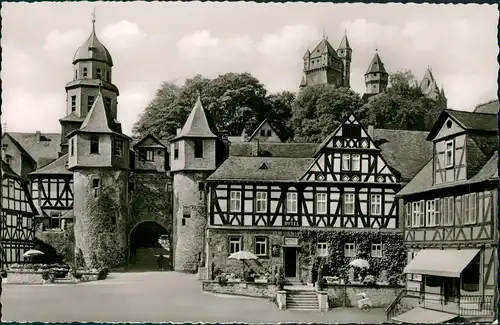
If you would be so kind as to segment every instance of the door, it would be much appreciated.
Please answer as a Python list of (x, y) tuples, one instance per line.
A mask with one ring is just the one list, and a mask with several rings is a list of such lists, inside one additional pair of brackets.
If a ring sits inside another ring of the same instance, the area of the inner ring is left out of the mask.
[(285, 277), (288, 278), (296, 278), (297, 276), (297, 248), (289, 247), (285, 247), (283, 248), (284, 252), (284, 269)]
[(442, 292), (444, 297), (444, 301), (445, 303), (452, 302), (457, 302), (459, 293), (459, 279), (455, 278), (443, 277), (442, 288)]

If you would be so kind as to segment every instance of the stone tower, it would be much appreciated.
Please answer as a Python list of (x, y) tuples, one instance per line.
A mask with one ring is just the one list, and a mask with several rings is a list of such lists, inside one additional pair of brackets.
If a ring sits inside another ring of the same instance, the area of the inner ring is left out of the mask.
[(337, 51), (337, 53), (339, 57), (343, 62), (344, 69), (343, 72), (343, 86), (346, 87), (350, 87), (350, 68), (352, 57), (352, 48), (351, 48), (346, 34), (345, 34), (341, 42)]
[(174, 197), (173, 216), (173, 222), (174, 234), (173, 238), (174, 256), (174, 270), (179, 271), (196, 272), (199, 262), (203, 259), (205, 230), (207, 222), (207, 203), (204, 185), (204, 180), (217, 168), (217, 145), (218, 141), (217, 132), (210, 124), (199, 97), (182, 129), (178, 129), (176, 137), (171, 140), (171, 172), (173, 179), (173, 193)]
[(67, 136), (70, 132), (79, 128), (93, 105), (100, 91), (103, 97), (104, 103), (109, 107), (111, 114), (116, 121), (117, 117), (117, 98), (119, 94), (117, 87), (112, 82), (112, 70), (113, 62), (109, 52), (96, 36), (95, 27), (95, 18), (92, 21), (92, 31), (88, 39), (79, 47), (74, 56), (73, 61), (73, 80), (66, 85), (67, 101), (66, 112), (66, 116), (60, 120), (61, 128), (61, 155), (68, 153), (68, 147)]
[(304, 74), (300, 86), (302, 88), (310, 85), (323, 84), (332, 84), (338, 87), (349, 87), (350, 69), (350, 62), (352, 53), (352, 49), (348, 49), (349, 45), (345, 35), (339, 50), (344, 52), (340, 57), (338, 54), (328, 41), (328, 37), (324, 36), (322, 41), (316, 46), (312, 52), (307, 50), (303, 57), (304, 66), (303, 69)]
[(129, 157), (129, 143), (131, 139), (122, 133), (120, 125), (115, 121), (111, 109), (105, 104), (102, 92), (98, 90), (97, 97), (81, 126), (67, 135), (68, 141), (68, 169), (73, 172), (74, 190), (74, 215), (75, 253), (82, 253), (86, 265), (92, 267), (119, 267), (125, 265), (127, 253), (128, 191)]
[(366, 90), (365, 95), (372, 96), (384, 92), (388, 85), (389, 80), (389, 76), (384, 67), (384, 65), (379, 56), (377, 51), (376, 52), (365, 74), (365, 82)]
[(422, 80), (420, 83), (420, 87), (424, 95), (438, 102), (439, 106), (443, 108), (447, 108), (447, 99), (445, 95), (443, 85), (440, 90), (430, 68), (429, 67), (426, 71)]

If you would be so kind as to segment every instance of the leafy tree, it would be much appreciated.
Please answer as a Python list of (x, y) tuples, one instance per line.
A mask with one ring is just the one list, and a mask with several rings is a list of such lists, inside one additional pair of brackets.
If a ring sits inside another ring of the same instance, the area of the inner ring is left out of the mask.
[(365, 105), (366, 117), (365, 123), (370, 123), (377, 127), (384, 128), (414, 130), (427, 130), (433, 122), (436, 115), (441, 109), (440, 104), (424, 95), (418, 84), (417, 80), (410, 70), (402, 70), (390, 75), (390, 85), (385, 92), (375, 97)]
[(292, 105), (292, 117), (290, 121), (290, 126), (294, 131), (294, 142), (321, 142), (327, 136), (335, 130), (338, 125), (352, 113), (354, 113), (360, 119), (364, 118), (363, 102), (359, 95), (353, 91), (347, 88), (337, 88), (332, 85), (312, 85), (301, 90), (296, 99)]
[[(219, 131), (232, 135), (240, 135), (243, 130), (252, 130), (266, 117), (278, 119), (290, 117), (286, 105), (290, 103), (291, 94), (283, 93), (268, 98), (266, 89), (259, 81), (248, 73), (228, 73), (213, 79), (208, 79), (198, 75), (191, 79), (187, 79), (184, 85), (178, 86), (170, 82), (164, 82), (158, 90), (155, 97), (149, 104), (134, 127), (133, 132), (141, 136), (150, 133), (160, 138), (170, 138), (176, 135), (176, 129), (182, 127), (198, 96), (200, 96), (205, 108), (210, 112)], [(274, 104), (278, 107), (275, 115)]]

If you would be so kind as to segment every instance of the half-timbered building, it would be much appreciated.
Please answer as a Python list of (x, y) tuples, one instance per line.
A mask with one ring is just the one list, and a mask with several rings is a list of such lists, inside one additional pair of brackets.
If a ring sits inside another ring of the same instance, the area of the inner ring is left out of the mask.
[[(303, 279), (302, 271), (305, 265), (300, 265), (300, 247), (309, 243), (300, 243), (298, 233), (305, 229), (329, 231), (373, 231), (381, 233), (394, 233), (400, 231), (399, 207), (395, 195), (401, 188), (431, 157), (431, 147), (425, 143), (425, 132), (365, 129), (354, 116), (350, 117), (320, 144), (292, 143), (239, 143), (230, 148), (230, 156), (207, 180), (209, 195), (209, 211), (207, 231), (206, 252), (209, 278), (214, 269), (231, 269), (226, 258), (232, 253), (242, 250), (248, 250), (263, 258), (263, 263), (284, 265), (285, 276), (292, 281)], [(344, 245), (346, 257), (356, 257), (356, 241)], [(403, 157), (413, 150), (418, 154), (413, 161)], [(317, 242), (317, 246), (323, 251), (328, 249), (326, 243)], [(373, 243), (381, 249), (384, 243)]]
[[(456, 315), (477, 320), (481, 317), (491, 321), (496, 305), (494, 297), (498, 289), (496, 278), (497, 272), (497, 246), (498, 239), (496, 210), (498, 179), (496, 144), (497, 145), (497, 120), (494, 114), (445, 110), (439, 117), (426, 139), (433, 144), (433, 157), (398, 195), (404, 203), (405, 222), (403, 226), (405, 243), (408, 248), (407, 282), (406, 295), (405, 299), (423, 308), (446, 312), (450, 315)], [(401, 316), (403, 321), (411, 321)]]
[(28, 183), (11, 169), (7, 163), (2, 160), (1, 163), (2, 181), (1, 202), (0, 241), (0, 268), (6, 268), (11, 264), (23, 262), (24, 260), (23, 253), (34, 247), (34, 237), (36, 209), (32, 201), (28, 188)]

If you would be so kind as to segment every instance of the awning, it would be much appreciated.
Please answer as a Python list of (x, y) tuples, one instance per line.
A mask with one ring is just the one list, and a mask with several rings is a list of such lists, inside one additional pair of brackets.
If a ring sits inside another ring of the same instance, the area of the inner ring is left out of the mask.
[(404, 268), (404, 273), (430, 275), (448, 277), (459, 278), (462, 271), (472, 260), (479, 252), (479, 249), (460, 249), (462, 250), (454, 249), (425, 249), (418, 252), (414, 259)]
[(451, 314), (443, 312), (426, 309), (421, 307), (417, 307), (412, 309), (407, 312), (392, 318), (393, 321), (400, 323), (426, 323), (437, 324), (446, 322), (458, 317), (460, 317), (455, 314)]

